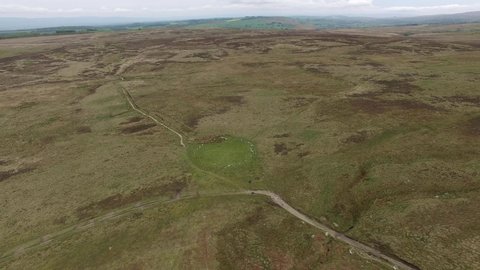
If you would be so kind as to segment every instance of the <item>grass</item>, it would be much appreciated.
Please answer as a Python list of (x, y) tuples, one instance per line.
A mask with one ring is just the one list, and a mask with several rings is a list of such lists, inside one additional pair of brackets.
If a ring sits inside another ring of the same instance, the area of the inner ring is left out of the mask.
[(300, 135), (300, 137), (304, 140), (309, 141), (317, 139), (319, 136), (319, 132), (314, 130), (304, 130)]
[[(479, 160), (477, 71), (478, 45), (470, 25), (461, 25), (462, 31), (449, 32), (450, 27), (408, 27), (339, 31), (335, 32), (198, 30), (157, 30), (16, 39), (16, 43), (32, 47), (28, 56), (0, 40), (1, 55), (17, 55), (15, 59), (0, 58), (2, 66), (0, 93), (0, 192), (2, 211), (0, 219), (0, 253), (19, 244), (72, 226), (85, 219), (147, 200), (199, 194), (221, 193), (258, 188), (273, 190), (297, 209), (365, 243), (385, 250), (426, 269), (458, 269), (479, 268), (478, 261), (472, 254), (479, 250), (478, 231)], [(326, 239), (319, 239), (316, 231), (288, 217), (264, 200), (238, 196), (209, 201), (197, 201), (145, 212), (143, 217), (132, 215), (83, 233), (14, 260), (11, 269), (38, 265), (44, 268), (74, 268), (76, 263), (82, 267), (121, 268), (124, 264), (131, 268), (189, 269), (199, 265), (225, 269), (240, 265), (276, 268), (310, 264), (320, 269), (369, 269), (375, 267), (348, 254), (348, 250)], [(118, 83), (128, 88), (138, 105), (185, 135), (188, 146), (185, 152), (172, 133), (133, 112), (119, 91)], [(119, 82), (114, 75), (123, 63), (136, 65), (122, 70), (125, 81)], [(74, 66), (78, 74), (62, 74), (61, 67)], [(31, 61), (29, 67), (17, 65), (17, 61)], [(390, 34), (412, 32), (408, 37)], [(115, 245), (111, 255), (107, 243)], [(214, 140), (225, 134), (227, 140)]]
[[(196, 248), (201, 249), (204, 243), (195, 241), (195, 235), (207, 229), (211, 239), (205, 243), (213, 249), (215, 233), (227, 220), (219, 222), (204, 218), (217, 215), (231, 216), (230, 220), (234, 220), (243, 216), (253, 205), (263, 202), (254, 198), (244, 198), (240, 196), (234, 200), (227, 200), (223, 198), (200, 198), (173, 204), (161, 205), (155, 208), (132, 213), (123, 219), (99, 223), (92, 229), (73, 234), (59, 242), (54, 243), (54, 247), (50, 250), (39, 250), (38, 257), (27, 257), (23, 260), (12, 264), (13, 268), (31, 268), (34, 264), (36, 269), (82, 269), (91, 267), (114, 268), (121, 264), (128, 265), (136, 263), (146, 264), (153, 259), (158, 267), (165, 268), (181, 268), (182, 260), (178, 260), (183, 257), (189, 258), (187, 252), (197, 252)], [(212, 256), (205, 261), (200, 257), (202, 265), (207, 264), (213, 266), (215, 262)], [(193, 243), (182, 240), (183, 236), (193, 239)]]
[(187, 154), (193, 164), (204, 170), (214, 172), (224, 176), (228, 176), (236, 178), (243, 178), (244, 181), (253, 181), (252, 177), (256, 175), (259, 168), (259, 159), (255, 145), (251, 142), (245, 139), (228, 136), (220, 136), (210, 143), (196, 143), (188, 145)]
[[(292, 217), (280, 209), (269, 204), (263, 198), (246, 196), (238, 196), (226, 198), (219, 197), (205, 198), (196, 198), (172, 204), (161, 205), (155, 208), (129, 214), (125, 218), (96, 224), (94, 228), (82, 232), (74, 233), (53, 244), (53, 248), (37, 250), (36, 256), (25, 256), (9, 265), (13, 268), (62, 269), (76, 269), (95, 268), (114, 269), (121, 266), (133, 268), (153, 264), (158, 268), (179, 269), (196, 267), (222, 269), (230, 269), (242, 266), (248, 268), (262, 265), (267, 269), (297, 265), (308, 266), (317, 265), (319, 269), (328, 269), (336, 264), (346, 268), (367, 267), (371, 269), (383, 269), (382, 267), (365, 261), (360, 257), (349, 255), (347, 247), (319, 234), (316, 230)], [(219, 216), (223, 216), (221, 220), (215, 219)]]

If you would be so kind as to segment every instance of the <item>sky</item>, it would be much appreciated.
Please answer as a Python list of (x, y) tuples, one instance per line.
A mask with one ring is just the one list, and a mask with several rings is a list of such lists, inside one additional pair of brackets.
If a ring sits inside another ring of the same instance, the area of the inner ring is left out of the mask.
[(164, 20), (221, 17), (262, 16), (296, 16), (300, 15), (315, 16), (337, 15), (356, 16), (410, 16), (455, 13), (480, 10), (480, 0), (361, 0), (168, 0), (79, 0), (75, 1), (61, 0), (0, 0), (0, 17), (28, 17), (32, 18), (47, 17), (127, 17), (165, 19)]

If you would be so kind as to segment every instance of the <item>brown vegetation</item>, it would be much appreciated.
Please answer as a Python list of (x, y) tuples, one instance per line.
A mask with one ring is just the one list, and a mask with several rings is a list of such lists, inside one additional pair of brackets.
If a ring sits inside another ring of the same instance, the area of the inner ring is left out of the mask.
[(13, 169), (5, 171), (0, 171), (0, 182), (4, 181), (10, 178), (11, 177), (25, 173), (33, 171), (37, 168), (34, 167), (23, 167), (25, 168)]
[(140, 124), (124, 127), (121, 128), (121, 132), (124, 134), (130, 134), (139, 132), (147, 130), (152, 128), (156, 126), (156, 124), (152, 123), (148, 123), (146, 124)]
[(114, 209), (155, 196), (168, 196), (173, 198), (183, 191), (183, 189), (187, 187), (188, 183), (188, 178), (182, 179), (174, 179), (167, 183), (157, 186), (152, 186), (134, 190), (127, 194), (115, 194), (99, 201), (77, 209), (76, 216), (80, 219), (84, 219), (93, 217), (102, 211)]

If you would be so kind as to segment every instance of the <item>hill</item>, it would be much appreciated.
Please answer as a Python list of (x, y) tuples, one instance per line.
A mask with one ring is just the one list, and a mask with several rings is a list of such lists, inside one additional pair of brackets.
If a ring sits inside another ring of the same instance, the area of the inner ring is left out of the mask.
[[(188, 26), (131, 31), (0, 40), (0, 226), (0, 269), (383, 269), (392, 269), (392, 265), (380, 264), (347, 239), (352, 239), (382, 253), (409, 263), (403, 269), (480, 269), (480, 98), (479, 93), (480, 25), (382, 27), (341, 30), (274, 30), (202, 29), (206, 21), (198, 21)], [(283, 18), (248, 18), (249, 23), (264, 27)], [(260, 196), (259, 189), (277, 194), (279, 198)], [(298, 27), (293, 19), (282, 20), (282, 24)], [(216, 24), (241, 22), (216, 20)]]
[(214, 28), (227, 29), (262, 29), (266, 30), (313, 29), (359, 28), (416, 25), (433, 25), (460, 24), (480, 22), (480, 11), (466, 13), (412, 17), (377, 18), (361, 17), (334, 16), (320, 17), (264, 17), (218, 18), (175, 21), (159, 21), (154, 19), (136, 18), (57, 18), (37, 19), (15, 18), (0, 18), (0, 37), (12, 37), (80, 33), (96, 31), (111, 31), (156, 28), (197, 28), (210, 29)]

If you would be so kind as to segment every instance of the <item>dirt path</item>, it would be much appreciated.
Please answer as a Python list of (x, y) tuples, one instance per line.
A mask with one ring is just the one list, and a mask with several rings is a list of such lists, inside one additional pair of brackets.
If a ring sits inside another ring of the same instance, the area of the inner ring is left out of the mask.
[(151, 208), (170, 203), (200, 198), (244, 195), (261, 196), (265, 196), (270, 198), (274, 202), (289, 213), (306, 223), (322, 231), (328, 236), (347, 244), (352, 248), (351, 252), (355, 251), (359, 255), (383, 264), (387, 264), (395, 269), (418, 270), (418, 268), (400, 260), (385, 254), (380, 251), (363, 244), (316, 221), (303, 214), (288, 204), (278, 195), (270, 191), (262, 190), (250, 190), (245, 191), (216, 194), (204, 194), (193, 196), (186, 196), (167, 200), (164, 198), (156, 198), (135, 203), (126, 207), (112, 211), (92, 219), (81, 222), (54, 233), (43, 236), (18, 246), (12, 249), (7, 251), (0, 256), (0, 266), (11, 260), (23, 255), (28, 252), (46, 247), (54, 242), (87, 230), (99, 225), (125, 216), (133, 213), (146, 210)]
[(64, 239), (69, 236), (82, 232), (101, 224), (126, 216), (126, 215), (156, 207), (163, 205), (181, 201), (197, 199), (197, 198), (216, 197), (241, 195), (245, 195), (245, 192), (232, 192), (230, 193), (207, 194), (195, 195), (191, 195), (170, 199), (162, 197), (153, 198), (138, 202), (122, 208), (106, 213), (102, 215), (65, 228), (61, 230), (35, 239), (17, 246), (7, 251), (0, 255), (0, 268), (4, 264), (11, 260), (23, 255), (31, 251), (43, 248), (56, 241)]
[(417, 270), (420, 269), (406, 262), (383, 253), (382, 251), (375, 249), (351, 238), (328, 227), (314, 220), (303, 214), (288, 204), (278, 195), (270, 191), (259, 190), (255, 191), (247, 191), (246, 193), (268, 196), (272, 201), (297, 218), (322, 231), (327, 235), (350, 246), (360, 255), (367, 255), (371, 259), (381, 263), (387, 263), (395, 269)]
[[(323, 231), (327, 235), (350, 246), (362, 255), (366, 255), (371, 259), (381, 263), (387, 263), (395, 269), (416, 270), (418, 268), (406, 262), (386, 254), (381, 251), (366, 245), (330, 228), (314, 220), (303, 214), (288, 204), (278, 195), (270, 191), (260, 190), (256, 191), (246, 191), (242, 193), (247, 194), (268, 196), (272, 201), (291, 214), (301, 220)], [(182, 135), (165, 125), (153, 116), (143, 111), (135, 104), (133, 99), (129, 92), (122, 86), (122, 90), (132, 108), (143, 115), (151, 119), (155, 122), (165, 127), (176, 134), (181, 138), (181, 145), (184, 147)]]
[[(134, 110), (153, 121), (157, 124), (167, 129), (178, 136), (180, 139), (180, 145), (183, 147), (187, 147), (184, 143), (184, 137), (178, 132), (166, 125), (161, 122), (153, 116), (147, 113), (138, 107), (135, 102), (133, 98), (125, 87), (121, 86), (122, 92), (126, 98), (129, 104), (132, 108)], [(122, 79), (123, 81), (123, 76)]]
[[(246, 191), (218, 194), (204, 194), (200, 197), (231, 196), (242, 195), (265, 196), (269, 197), (273, 202), (292, 215), (304, 222), (322, 231), (327, 235), (350, 246), (350, 253), (356, 252), (359, 255), (386, 265), (393, 267), (393, 269), (418, 270), (419, 268), (393, 256), (385, 254), (381, 251), (366, 245), (328, 227), (320, 223), (297, 210), (284, 201), (280, 196), (270, 191), (264, 190), (247, 190)], [(154, 207), (163, 204), (184, 200), (197, 198), (197, 196), (185, 196), (166, 201), (161, 198), (147, 200), (139, 202), (127, 207), (108, 213), (104, 215), (69, 227), (55, 233), (44, 236), (18, 246), (6, 252), (0, 256), (0, 264), (5, 263), (10, 259), (15, 258), (24, 254), (28, 251), (47, 246), (54, 240), (63, 238), (72, 234), (81, 232), (85, 230), (93, 227), (97, 224), (118, 218), (130, 213)], [(134, 100), (126, 88), (122, 87), (122, 91), (131, 107), (136, 111), (177, 135), (180, 139), (180, 144), (185, 147), (182, 135), (159, 121), (158, 119), (142, 110), (135, 104)]]

